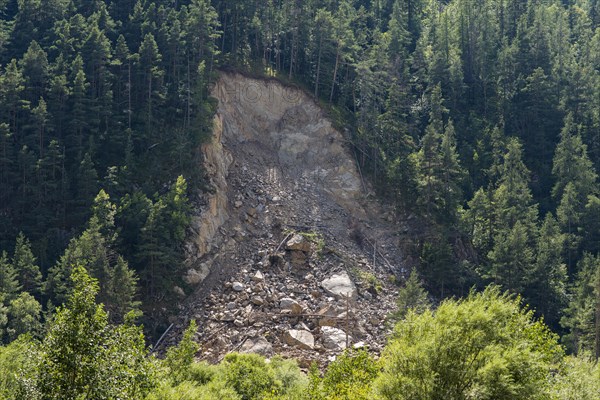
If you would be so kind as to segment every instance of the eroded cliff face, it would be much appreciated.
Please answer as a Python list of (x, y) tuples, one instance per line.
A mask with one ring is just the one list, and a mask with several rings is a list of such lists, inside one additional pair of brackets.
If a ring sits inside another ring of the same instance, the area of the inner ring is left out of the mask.
[(228, 189), (227, 180), (229, 169), (233, 160), (231, 153), (225, 149), (222, 143), (223, 131), (223, 119), (222, 115), (218, 114), (214, 116), (213, 125), (213, 137), (211, 142), (203, 145), (202, 150), (204, 157), (204, 168), (209, 179), (213, 191), (207, 196), (207, 205), (205, 209), (201, 214), (197, 222), (198, 228), (198, 234), (196, 239), (197, 249), (197, 257), (202, 257), (210, 250), (211, 242), (217, 231), (225, 222), (229, 218), (227, 190)]
[(219, 99), (219, 114), (224, 116), (224, 130), (223, 139), (226, 143), (237, 146), (247, 144), (262, 147), (266, 153), (274, 155), (271, 166), (279, 173), (278, 177), (282, 179), (298, 179), (302, 177), (310, 177), (320, 184), (333, 200), (350, 209), (356, 209), (355, 202), (361, 191), (361, 182), (354, 163), (343, 146), (343, 136), (334, 129), (317, 104), (302, 91), (293, 87), (286, 87), (275, 81), (269, 80), (253, 80), (237, 75), (225, 75), (215, 87), (214, 96)]
[[(203, 145), (204, 164), (213, 192), (207, 196), (205, 208), (194, 224), (196, 235), (194, 242), (193, 259), (200, 259), (216, 246), (215, 233), (228, 220), (232, 206), (227, 179), (234, 159), (254, 159), (259, 162), (262, 174), (274, 183), (278, 181), (297, 182), (302, 179), (310, 179), (335, 202), (357, 217), (364, 217), (364, 211), (357, 201), (362, 193), (362, 183), (355, 165), (344, 146), (343, 136), (335, 129), (315, 102), (302, 91), (293, 87), (287, 87), (275, 81), (251, 79), (238, 74), (223, 74), (211, 93), (220, 102), (214, 121), (213, 137), (210, 143)], [(302, 197), (302, 190), (296, 194)]]
[(220, 103), (215, 117), (212, 142), (203, 145), (204, 165), (212, 189), (204, 195), (200, 214), (195, 218), (187, 251), (189, 268), (185, 279), (195, 291), (188, 296), (167, 342), (173, 344), (191, 317), (200, 322), (197, 337), (203, 348), (203, 358), (216, 362), (227, 352), (235, 350), (295, 356), (307, 364), (312, 360), (323, 362), (343, 350), (347, 344), (366, 345), (377, 352), (386, 341), (384, 320), (394, 308), (394, 286), (388, 282), (388, 277), (401, 271), (402, 262), (396, 228), (388, 223), (389, 213), (383, 213), (378, 203), (364, 195), (362, 180), (341, 134), (335, 129), (315, 102), (301, 90), (287, 87), (273, 80), (258, 80), (230, 73), (222, 74), (212, 93)]

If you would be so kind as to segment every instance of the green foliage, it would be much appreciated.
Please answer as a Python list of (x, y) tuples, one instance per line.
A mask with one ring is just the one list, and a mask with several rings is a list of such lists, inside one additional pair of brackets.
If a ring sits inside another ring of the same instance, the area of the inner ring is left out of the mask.
[(597, 312), (600, 302), (600, 257), (587, 253), (580, 262), (579, 271), (577, 278), (573, 284), (572, 292), (572, 296), (561, 321), (563, 327), (569, 328), (570, 333), (563, 337), (572, 352), (589, 352), (596, 353), (600, 347), (596, 333), (600, 326), (600, 322), (597, 318)]
[(192, 320), (185, 331), (182, 339), (178, 345), (169, 349), (165, 359), (165, 363), (169, 370), (169, 377), (176, 385), (186, 380), (189, 380), (191, 371), (190, 368), (199, 349), (198, 344), (193, 341), (195, 335), (197, 331), (197, 325), (195, 320)]
[(107, 399), (112, 398), (135, 399), (144, 395), (153, 384), (151, 360), (147, 359), (144, 338), (139, 328), (127, 324), (116, 327), (109, 326), (107, 315), (102, 306), (95, 303), (95, 298), (98, 292), (98, 283), (88, 275), (83, 267), (78, 266), (73, 269), (73, 290), (65, 306), (58, 309), (42, 344), (39, 368), (39, 390), (43, 399)]
[(365, 400), (371, 398), (371, 385), (378, 373), (379, 369), (375, 361), (367, 351), (363, 349), (357, 350), (348, 350), (329, 365), (322, 380), (321, 398), (327, 399), (346, 400), (356, 399), (357, 400)]
[(0, 347), (0, 370), (3, 372), (0, 375), (0, 398), (25, 400), (34, 398), (38, 394), (33, 384), (37, 381), (35, 375), (37, 371), (35, 363), (38, 355), (36, 345), (27, 335), (22, 336), (5, 347)]
[(273, 369), (261, 356), (253, 354), (239, 354), (233, 353), (227, 355), (224, 360), (224, 378), (228, 386), (232, 387), (240, 396), (242, 400), (247, 400), (258, 399), (271, 393), (278, 394), (282, 389), (282, 383), (276, 379)]
[(501, 293), (498, 287), (490, 287), (481, 293), (473, 293), (463, 300), (445, 300), (435, 312), (427, 311), (420, 315), (413, 312), (397, 324), (392, 339), (382, 355), (382, 372), (373, 384), (377, 392), (383, 399), (525, 399), (548, 398), (548, 377), (562, 357), (562, 351), (554, 334), (550, 333), (543, 323), (534, 321), (532, 312), (521, 309), (520, 299)]
[(552, 386), (550, 393), (550, 398), (554, 400), (592, 400), (597, 398), (600, 394), (600, 370), (596, 361), (593, 360), (584, 354), (577, 357), (569, 356), (564, 359), (561, 364), (558, 373), (553, 375)]
[(41, 325), (40, 321), (42, 308), (39, 302), (32, 296), (26, 292), (22, 292), (20, 295), (11, 301), (8, 307), (8, 322), (7, 326), (8, 340), (11, 341), (16, 339), (22, 334), (28, 333), (32, 335), (38, 335), (41, 330)]
[(393, 321), (401, 320), (411, 311), (417, 314), (420, 314), (424, 312), (429, 308), (431, 304), (428, 298), (428, 293), (423, 287), (416, 269), (413, 269), (410, 274), (403, 287), (399, 290), (396, 302), (397, 304), (397, 310), (393, 316)]
[(34, 295), (39, 295), (42, 282), (42, 276), (39, 267), (36, 263), (36, 259), (31, 250), (31, 246), (29, 241), (21, 232), (16, 240), (15, 249), (12, 260), (12, 264), (17, 273), (20, 285), (21, 285), (23, 290)]
[(17, 294), (22, 288), (20, 284), (19, 284), (17, 272), (11, 263), (6, 252), (2, 252), (0, 255), (0, 292), (5, 296), (5, 300), (10, 300), (17, 295)]

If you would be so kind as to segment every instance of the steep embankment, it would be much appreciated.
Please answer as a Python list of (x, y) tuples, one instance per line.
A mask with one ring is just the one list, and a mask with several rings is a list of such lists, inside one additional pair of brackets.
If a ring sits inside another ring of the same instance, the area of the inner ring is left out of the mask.
[(293, 355), (306, 363), (314, 359), (322, 361), (343, 349), (346, 345), (365, 344), (376, 350), (384, 343), (385, 318), (393, 308), (394, 287), (389, 278), (398, 272), (401, 262), (397, 240), (379, 204), (366, 198), (363, 182), (341, 134), (335, 130), (316, 103), (301, 90), (286, 87), (275, 81), (250, 79), (237, 74), (223, 74), (213, 90), (213, 96), (219, 100), (212, 142), (204, 146), (205, 166), (214, 189), (204, 200), (203, 212), (195, 219), (193, 237), (188, 246), (190, 268), (186, 280), (199, 288), (187, 301), (170, 342), (192, 317), (199, 322), (198, 340), (202, 345), (201, 358), (216, 360), (232, 350)]

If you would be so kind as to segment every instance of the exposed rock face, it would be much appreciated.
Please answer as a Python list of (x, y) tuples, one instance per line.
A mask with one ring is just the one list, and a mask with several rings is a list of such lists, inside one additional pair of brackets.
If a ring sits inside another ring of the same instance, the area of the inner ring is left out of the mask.
[[(251, 79), (234, 74), (223, 74), (211, 93), (219, 100), (212, 142), (203, 146), (205, 165), (211, 188), (199, 203), (200, 210), (191, 230), (191, 240), (187, 246), (189, 269), (185, 278), (188, 285), (196, 285), (196, 292), (183, 304), (181, 316), (163, 343), (174, 345), (192, 317), (200, 324), (197, 337), (202, 347), (202, 359), (215, 362), (231, 351), (271, 352), (296, 357), (307, 367), (313, 361), (323, 363), (346, 347), (346, 332), (352, 335), (348, 341), (360, 340), (373, 351), (379, 351), (385, 343), (387, 326), (382, 323), (395, 306), (394, 288), (385, 278), (397, 273), (403, 261), (399, 247), (398, 228), (389, 224), (391, 213), (381, 213), (381, 205), (364, 195), (362, 181), (341, 134), (335, 130), (314, 101), (301, 91), (284, 87), (277, 82)], [(361, 274), (349, 274), (348, 271), (364, 271), (379, 282), (382, 289), (374, 294), (368, 292), (371, 283), (361, 280)]]
[(198, 259), (207, 254), (213, 244), (213, 240), (217, 231), (229, 217), (229, 211), (227, 193), (227, 178), (233, 159), (232, 155), (224, 148), (222, 143), (223, 129), (223, 119), (221, 115), (217, 114), (214, 118), (213, 123), (213, 140), (209, 143), (202, 145), (202, 151), (204, 158), (204, 167), (209, 178), (213, 191), (207, 197), (207, 205), (197, 219), (193, 223), (195, 234), (196, 253), (193, 255), (194, 259)]
[(346, 272), (342, 272), (342, 273), (334, 275), (326, 279), (321, 282), (322, 287), (330, 294), (339, 298), (349, 298), (353, 300), (357, 299), (357, 290), (353, 282), (350, 277)]
[(316, 103), (303, 92), (295, 88), (286, 87), (275, 81), (247, 79), (239, 75), (227, 75), (216, 84), (213, 95), (219, 99), (219, 114), (227, 116), (225, 122), (224, 139), (227, 143), (254, 144), (263, 146), (277, 156), (280, 169), (298, 176), (312, 176), (319, 180), (325, 191), (332, 195), (336, 202), (352, 207), (362, 189), (360, 177), (353, 162), (342, 145), (344, 141), (340, 133), (336, 131)]

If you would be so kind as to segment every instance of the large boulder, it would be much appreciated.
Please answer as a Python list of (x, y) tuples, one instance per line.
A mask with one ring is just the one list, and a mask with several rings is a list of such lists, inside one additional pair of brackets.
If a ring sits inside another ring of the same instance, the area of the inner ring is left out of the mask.
[(286, 244), (286, 249), (292, 251), (297, 251), (310, 252), (311, 248), (311, 244), (309, 240), (308, 240), (302, 235), (298, 234), (294, 234), (291, 239), (288, 240)]
[[(337, 351), (343, 351), (346, 347), (346, 333), (342, 330), (334, 327), (326, 326), (322, 326), (321, 329), (323, 346), (327, 349)], [(349, 335), (348, 338), (348, 343), (351, 343), (352, 339)]]
[(254, 353), (259, 354), (265, 356), (269, 356), (273, 354), (273, 348), (271, 344), (265, 338), (261, 336), (261, 337), (250, 338), (246, 339), (240, 348), (240, 353)]
[(314, 337), (309, 331), (303, 330), (289, 329), (291, 330), (286, 331), (283, 338), (286, 343), (291, 346), (297, 347), (301, 349), (311, 350), (314, 349)]
[(318, 326), (336, 326), (340, 322), (337, 317), (342, 312), (335, 307), (336, 306), (331, 305), (327, 305), (316, 312), (319, 317), (318, 320)]
[(353, 300), (357, 299), (357, 291), (356, 287), (346, 271), (342, 272), (343, 273), (333, 275), (326, 279), (321, 282), (321, 285), (326, 292), (338, 298), (343, 299), (349, 298)]
[(280, 299), (280, 308), (283, 310), (290, 310), (292, 315), (298, 315), (302, 313), (303, 309), (301, 305), (295, 300), (288, 297), (287, 297)]

